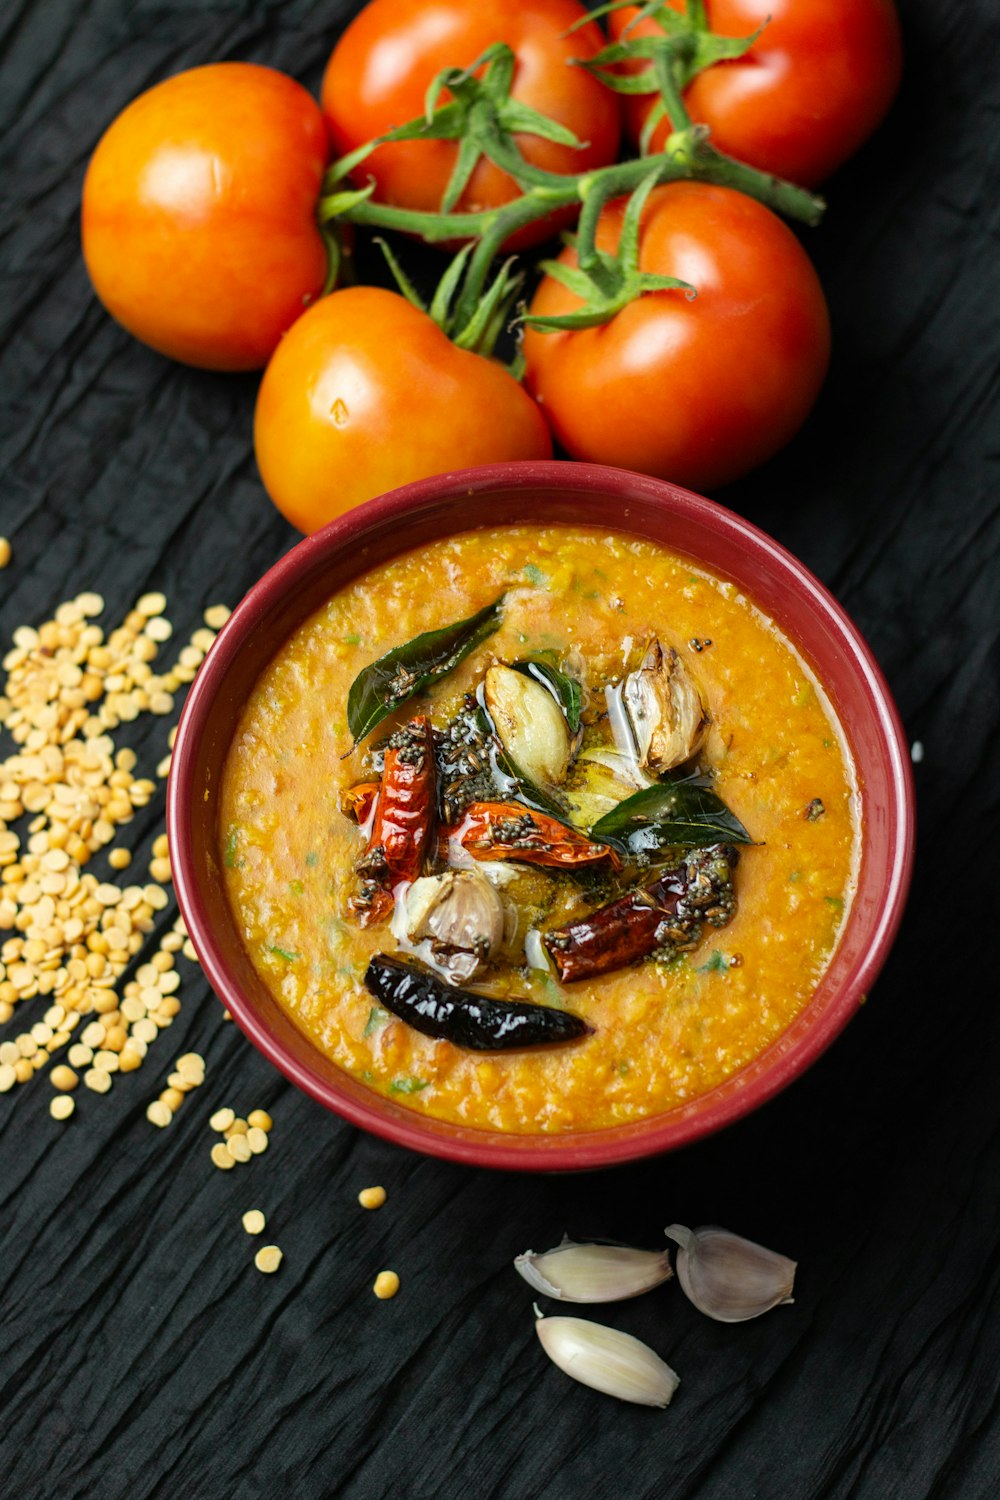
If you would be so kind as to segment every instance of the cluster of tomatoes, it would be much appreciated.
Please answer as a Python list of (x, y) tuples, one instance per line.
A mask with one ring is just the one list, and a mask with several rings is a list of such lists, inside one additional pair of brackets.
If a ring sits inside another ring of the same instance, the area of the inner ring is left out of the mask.
[[(526, 131), (515, 138), (524, 161), (549, 173), (590, 174), (618, 161), (622, 138), (638, 142), (656, 95), (614, 92), (587, 63), (609, 46), (609, 37), (571, 0), (372, 0), (347, 28), (328, 62), (320, 105), (290, 76), (250, 63), (211, 64), (170, 78), (137, 98), (113, 121), (91, 160), (83, 190), (83, 249), (94, 288), (109, 312), (135, 336), (169, 357), (216, 371), (265, 368), (257, 403), (254, 440), (262, 478), (275, 504), (307, 532), (359, 502), (410, 480), (466, 465), (550, 455), (553, 436), (570, 456), (624, 466), (709, 490), (746, 472), (788, 442), (810, 409), (825, 375), (830, 327), (821, 285), (797, 237), (769, 208), (733, 188), (697, 179), (654, 186), (641, 209), (639, 271), (678, 278), (690, 288), (647, 291), (598, 326), (542, 329), (532, 319), (560, 319), (582, 304), (571, 282), (577, 251), (565, 247), (555, 273), (545, 270), (527, 311), (522, 384), (498, 361), (452, 343), (432, 316), (397, 293), (365, 285), (336, 286), (329, 228), (318, 209), (330, 197), (329, 162), (423, 114), (428, 87), (444, 67), (467, 67), (494, 42), (507, 42), (516, 60), (511, 98), (572, 132), (577, 144)], [(610, 7), (610, 39), (663, 33), (672, 11), (726, 38), (761, 33), (742, 56), (707, 66), (688, 81), (683, 103), (717, 148), (758, 169), (813, 187), (855, 150), (883, 116), (898, 84), (901, 48), (893, 0), (665, 0), (661, 7)], [(437, 214), (462, 142), (427, 137), (380, 145), (353, 170), (357, 184), (374, 183), (373, 203)], [(477, 160), (453, 208), (468, 215), (506, 204), (523, 191), (497, 164)], [(593, 239), (599, 253), (616, 253), (625, 209), (620, 199), (602, 207)], [(523, 250), (560, 226), (553, 214), (520, 230), (506, 247)], [(643, 145), (651, 152), (670, 144), (671, 121), (664, 118)]]

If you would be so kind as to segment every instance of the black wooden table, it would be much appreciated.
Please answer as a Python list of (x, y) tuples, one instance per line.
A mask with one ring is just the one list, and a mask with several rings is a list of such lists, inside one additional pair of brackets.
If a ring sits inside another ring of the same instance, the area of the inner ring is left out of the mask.
[[(997, 526), (997, 60), (1000, 20), (994, 0), (907, 0), (905, 89), (886, 127), (829, 186), (829, 222), (807, 236), (833, 306), (835, 363), (816, 415), (788, 452), (723, 497), (799, 554), (836, 593), (873, 644), (923, 756), (917, 767), (921, 852), (901, 938), (868, 1005), (812, 1073), (751, 1119), (681, 1154), (598, 1176), (544, 1179), (475, 1172), (406, 1154), (351, 1130), (287, 1086), (224, 1019), (198, 970), (183, 962), (182, 1011), (156, 1059), (101, 1098), (84, 1091), (67, 1126), (50, 1120), (45, 1076), (0, 1098), (0, 1493), (25, 1500), (370, 1497), (696, 1497), (702, 1500), (982, 1500), (1000, 1493), (1000, 1333), (997, 1316), (1000, 1129), (996, 962)], [(276, 64), (313, 87), (349, 6), (336, 0), (9, 0), (0, 22), (4, 266), (0, 529), (14, 544), (14, 561), (0, 576), (0, 636), (84, 589), (100, 590), (118, 618), (145, 589), (163, 589), (179, 636), (197, 627), (205, 604), (235, 600), (296, 539), (263, 497), (250, 449), (254, 379), (211, 376), (169, 364), (128, 339), (91, 297), (78, 250), (78, 205), (84, 165), (104, 126), (133, 95), (169, 73), (210, 59), (237, 58)], [(708, 1324), (670, 1287), (607, 1316), (667, 1354), (684, 1381), (667, 1413), (622, 1406), (569, 1382), (542, 1357), (512, 1256), (570, 1233), (655, 1245), (670, 1221), (724, 1223), (799, 1258), (796, 1305), (742, 1328)], [(207, 1116), (222, 1103), (269, 1108), (276, 1122), (269, 1152), (225, 1175), (209, 1165)], [(189, 1048), (205, 1054), (210, 1076), (162, 1133), (144, 1119), (169, 1058)], [(260, 1205), (286, 1258), (278, 1276), (260, 1276), (239, 1218)], [(162, 820), (162, 788), (128, 834), (144, 863)], [(145, 768), (163, 754), (163, 724), (125, 726)], [(384, 1265), (403, 1278), (398, 1298), (378, 1304), (369, 1285)], [(380, 1181), (390, 1198), (377, 1215), (357, 1208), (356, 1191)]]

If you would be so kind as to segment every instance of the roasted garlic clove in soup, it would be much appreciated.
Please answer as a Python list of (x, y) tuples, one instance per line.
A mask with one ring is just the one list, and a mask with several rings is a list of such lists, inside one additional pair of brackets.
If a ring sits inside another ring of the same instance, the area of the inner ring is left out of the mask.
[(463, 983), (484, 971), (495, 951), (503, 945), (509, 928), (507, 907), (503, 897), (484, 876), (475, 872), (449, 871), (443, 874), (418, 878), (408, 887), (402, 897), (399, 937), (415, 950), (423, 954), (452, 983)]
[(640, 667), (626, 677), (622, 686), (622, 700), (633, 736), (639, 763), (654, 775), (660, 775), (690, 759), (702, 745), (710, 722), (699, 692), (677, 652), (672, 648), (665, 651), (654, 638)]
[(551, 693), (538, 681), (505, 665), (494, 665), (486, 674), (484, 685), (485, 705), (505, 753), (521, 772), (531, 780), (542, 785), (558, 785), (566, 776), (571, 756), (572, 736), (562, 710)]

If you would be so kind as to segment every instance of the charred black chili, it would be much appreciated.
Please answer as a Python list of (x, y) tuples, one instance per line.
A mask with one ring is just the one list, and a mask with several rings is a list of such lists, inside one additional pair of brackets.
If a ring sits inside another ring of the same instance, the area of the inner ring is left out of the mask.
[(476, 1051), (498, 1051), (571, 1041), (592, 1030), (578, 1015), (524, 1001), (501, 1001), (447, 984), (418, 961), (379, 953), (370, 960), (365, 976), (366, 987), (379, 1003), (419, 1032)]

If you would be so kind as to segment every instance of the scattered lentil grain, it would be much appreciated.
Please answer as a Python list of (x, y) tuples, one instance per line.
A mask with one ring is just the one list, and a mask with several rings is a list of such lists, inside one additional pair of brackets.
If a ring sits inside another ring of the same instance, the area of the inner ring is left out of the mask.
[(146, 1111), (146, 1119), (159, 1128), (164, 1128), (170, 1124), (173, 1118), (173, 1111), (162, 1098), (151, 1102)]
[(380, 1185), (362, 1189), (358, 1196), (359, 1203), (364, 1209), (375, 1210), (383, 1206), (387, 1198), (386, 1190)]
[(277, 1271), (283, 1259), (283, 1253), (277, 1245), (267, 1245), (258, 1250), (255, 1256), (254, 1261), (256, 1268), (263, 1273), (272, 1274)]
[(258, 1128), (265, 1132), (269, 1132), (273, 1127), (273, 1121), (268, 1112), (262, 1109), (254, 1109), (247, 1115), (247, 1122), (249, 1126)]
[(246, 1232), (251, 1235), (256, 1235), (262, 1232), (266, 1226), (266, 1217), (260, 1209), (252, 1209), (245, 1212), (242, 1217), (242, 1223)]
[(220, 1133), (225, 1132), (235, 1121), (235, 1112), (227, 1106), (218, 1110), (210, 1117), (209, 1124), (211, 1129)]
[(217, 1142), (211, 1149), (211, 1159), (215, 1166), (223, 1170), (229, 1170), (236, 1166), (236, 1160), (229, 1152), (227, 1142)]
[(398, 1274), (390, 1270), (379, 1272), (373, 1286), (374, 1295), (381, 1300), (387, 1300), (393, 1298), (398, 1292), (400, 1285), (400, 1280)]
[(75, 1109), (75, 1101), (69, 1094), (58, 1094), (51, 1099), (49, 1107), (50, 1115), (58, 1121), (65, 1121), (72, 1115)]

